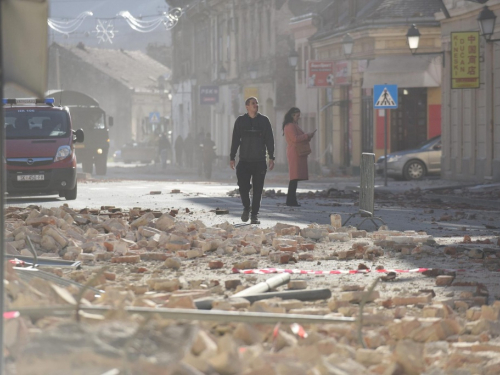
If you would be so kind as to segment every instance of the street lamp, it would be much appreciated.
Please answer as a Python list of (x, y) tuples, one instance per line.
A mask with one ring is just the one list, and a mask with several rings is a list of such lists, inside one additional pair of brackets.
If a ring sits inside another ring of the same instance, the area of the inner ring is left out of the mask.
[(227, 71), (226, 70), (222, 64), (219, 69), (219, 77), (221, 80), (225, 80), (226, 78)]
[(442, 60), (443, 68), (445, 65), (445, 53), (444, 51), (438, 52), (432, 52), (418, 53), (416, 52), (419, 47), (420, 37), (421, 35), (418, 29), (415, 24), (412, 24), (412, 25), (408, 30), (406, 35), (409, 47), (411, 51), (412, 55), (442, 55)]
[(415, 53), (419, 46), (420, 37), (421, 35), (415, 24), (413, 24), (408, 30), (406, 35), (408, 42), (409, 47), (413, 55)]
[(348, 33), (347, 33), (342, 40), (341, 44), (342, 44), (344, 54), (346, 57), (350, 57), (352, 53), (353, 50), (354, 40), (350, 34)]
[(288, 62), (290, 67), (294, 68), (294, 71), (298, 72), (305, 71), (305, 69), (295, 69), (298, 63), (299, 55), (296, 51), (292, 49), (288, 57)]
[(481, 33), (484, 37), (487, 42), (491, 42), (500, 41), (500, 39), (491, 39), (494, 32), (496, 20), (496, 16), (494, 12), (489, 9), (488, 6), (484, 6), (479, 15), (477, 19)]
[(299, 55), (298, 54), (294, 49), (292, 49), (289, 54), (288, 59), (289, 66), (294, 67), (294, 68), (297, 66), (298, 62)]

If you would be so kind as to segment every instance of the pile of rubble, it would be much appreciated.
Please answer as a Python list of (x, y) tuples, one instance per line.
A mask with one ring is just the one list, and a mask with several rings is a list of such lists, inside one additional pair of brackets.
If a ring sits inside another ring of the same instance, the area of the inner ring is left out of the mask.
[[(304, 279), (289, 280), (283, 296), (298, 290), (297, 298), (268, 298), (262, 292), (257, 299), (243, 293), (256, 278), (230, 276), (234, 273), (307, 261), (316, 262), (331, 259), (341, 262), (358, 261), (374, 263), (385, 257), (410, 256), (419, 257), (433, 253), (490, 263), (497, 259), (498, 238), (482, 244), (481, 253), (467, 237), (461, 245), (438, 247), (432, 237), (423, 232), (398, 232), (385, 228), (371, 233), (351, 227), (342, 227), (340, 217), (332, 215), (331, 225), (312, 224), (304, 228), (285, 224), (266, 229), (248, 226), (236, 227), (227, 223), (208, 228), (202, 221), (182, 221), (173, 216), (178, 212), (165, 213), (136, 209), (125, 212), (113, 207), (76, 211), (65, 205), (56, 209), (33, 207), (27, 209), (7, 208), (5, 223), (6, 252), (14, 256), (31, 256), (33, 250), (39, 257), (79, 262), (84, 269), (52, 267), (27, 272), (10, 264), (6, 272), (6, 337), (5, 341), (10, 368), (18, 374), (48, 373), (53, 374), (322, 374), (500, 374), (500, 301), (488, 305), (488, 290), (479, 282), (457, 283), (455, 272), (436, 269), (426, 271), (427, 276), (434, 277), (436, 286), (461, 285), (466, 289), (445, 299), (437, 298), (433, 289), (417, 290), (390, 294), (372, 284), (370, 288), (361, 283), (343, 284), (327, 297), (307, 298), (314, 292)], [(189, 274), (187, 267), (201, 266), (207, 271), (203, 274)], [(200, 311), (200, 302), (209, 299), (211, 311)], [(361, 262), (357, 270), (370, 269)], [(384, 280), (395, 280), (388, 271)], [(216, 276), (225, 278), (223, 284)]]

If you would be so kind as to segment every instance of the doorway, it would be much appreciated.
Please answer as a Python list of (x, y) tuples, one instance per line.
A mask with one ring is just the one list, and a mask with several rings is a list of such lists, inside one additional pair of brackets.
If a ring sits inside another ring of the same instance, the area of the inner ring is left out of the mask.
[(397, 109), (391, 110), (391, 127), (390, 131), (391, 135), (390, 150), (392, 152), (416, 148), (420, 144), (427, 140), (427, 88), (407, 88), (398, 90), (398, 96), (399, 104)]

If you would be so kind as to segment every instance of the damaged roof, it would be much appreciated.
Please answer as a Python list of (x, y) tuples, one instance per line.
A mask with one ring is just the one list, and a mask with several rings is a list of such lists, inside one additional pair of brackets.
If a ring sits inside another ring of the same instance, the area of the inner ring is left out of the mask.
[(435, 13), (439, 12), (441, 10), (439, 2), (435, 0), (383, 0), (379, 6), (375, 10), (368, 18), (373, 19), (395, 18), (400, 17), (408, 18), (409, 17), (433, 17)]
[(157, 80), (159, 76), (163, 76), (167, 81), (170, 77), (172, 71), (167, 67), (140, 51), (132, 51), (120, 49), (105, 49), (89, 47), (80, 42), (76, 45), (62, 45), (53, 43), (58, 47), (69, 51), (83, 61), (91, 65), (105, 74), (115, 79), (124, 85), (136, 91), (151, 91), (158, 86)]
[[(325, 9), (322, 10), (320, 14), (323, 19), (323, 25), (311, 39), (318, 39), (335, 33), (344, 28), (354, 29), (367, 23), (371, 23), (378, 20), (401, 20), (408, 23), (408, 19), (422, 18), (429, 22), (429, 20), (434, 18), (435, 13), (441, 11), (440, 2), (433, 0), (332, 0)], [(348, 1), (356, 1), (354, 18), (349, 16), (349, 6)]]

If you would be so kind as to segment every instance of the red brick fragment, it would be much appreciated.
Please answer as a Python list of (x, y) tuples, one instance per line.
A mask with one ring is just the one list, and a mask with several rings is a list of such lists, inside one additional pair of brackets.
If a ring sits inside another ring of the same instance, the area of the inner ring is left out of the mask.
[(113, 281), (115, 281), (116, 277), (116, 274), (112, 272), (104, 272), (104, 274), (103, 274), (106, 280)]
[(220, 261), (210, 261), (209, 264), (209, 268), (212, 269), (219, 269), (223, 267), (224, 265), (224, 263)]
[(139, 263), (140, 261), (140, 256), (138, 255), (132, 255), (128, 256), (124, 256), (116, 257), (111, 258), (111, 262), (114, 263)]
[(455, 255), (457, 251), (457, 248), (452, 246), (448, 246), (444, 248), (444, 254), (449, 255)]
[(104, 242), (104, 245), (106, 249), (108, 252), (112, 252), (114, 250), (114, 246), (113, 244), (108, 242)]
[(300, 250), (311, 251), (315, 249), (315, 244), (313, 243), (304, 243), (300, 245)]

